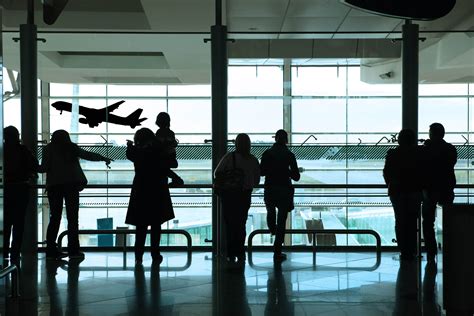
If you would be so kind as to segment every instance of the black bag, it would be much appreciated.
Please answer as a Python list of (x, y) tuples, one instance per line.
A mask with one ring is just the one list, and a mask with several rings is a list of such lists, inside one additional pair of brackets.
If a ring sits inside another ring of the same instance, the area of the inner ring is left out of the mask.
[(214, 191), (217, 195), (221, 195), (225, 193), (239, 192), (243, 191), (244, 176), (244, 172), (241, 168), (236, 168), (235, 151), (232, 155), (233, 165), (232, 169), (226, 170), (222, 172), (217, 173), (213, 185)]

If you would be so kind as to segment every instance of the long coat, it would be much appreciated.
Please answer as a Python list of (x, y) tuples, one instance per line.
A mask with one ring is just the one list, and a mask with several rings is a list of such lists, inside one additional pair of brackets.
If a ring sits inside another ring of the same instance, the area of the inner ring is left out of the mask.
[(166, 163), (160, 155), (158, 148), (152, 146), (141, 148), (132, 145), (127, 147), (127, 158), (134, 163), (135, 173), (125, 223), (133, 225), (152, 225), (161, 224), (175, 217), (169, 190), (167, 175), (169, 169), (166, 165)]

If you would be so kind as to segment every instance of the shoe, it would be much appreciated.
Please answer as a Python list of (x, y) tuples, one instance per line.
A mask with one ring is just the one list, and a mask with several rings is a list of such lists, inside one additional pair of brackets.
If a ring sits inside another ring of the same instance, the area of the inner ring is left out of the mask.
[(178, 177), (178, 178), (171, 179), (173, 180), (169, 183), (169, 187), (176, 188), (176, 187), (180, 187), (184, 185), (184, 182), (182, 178)]
[(84, 259), (85, 256), (83, 252), (77, 251), (73, 252), (69, 254), (69, 259)]
[(57, 250), (53, 250), (55, 251), (47, 251), (46, 254), (46, 259), (49, 260), (60, 260), (63, 258), (67, 257), (68, 255), (67, 253), (61, 252)]
[(163, 257), (160, 253), (160, 255), (156, 255), (152, 256), (152, 264), (161, 264), (163, 261)]
[(283, 253), (275, 253), (273, 257), (274, 261), (281, 262), (286, 260), (287, 259), (287, 255)]

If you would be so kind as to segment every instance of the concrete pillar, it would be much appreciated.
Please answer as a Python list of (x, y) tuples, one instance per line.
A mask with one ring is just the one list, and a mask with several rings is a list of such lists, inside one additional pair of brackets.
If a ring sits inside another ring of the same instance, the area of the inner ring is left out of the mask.
[(402, 47), (402, 128), (411, 128), (417, 136), (418, 133), (418, 94), (419, 50), (418, 39), (419, 41), (419, 26), (416, 24), (412, 24), (408, 19), (402, 27), (403, 38)]
[[(227, 150), (228, 127), (227, 126), (227, 99), (228, 95), (227, 90), (228, 81), (227, 66), (227, 27), (223, 25), (215, 25), (211, 27), (211, 62), (212, 106), (212, 170), (215, 170), (220, 159), (226, 154)], [(213, 194), (212, 208), (213, 254), (219, 256), (223, 253), (222, 232), (223, 224), (222, 213), (220, 207), (219, 199)]]

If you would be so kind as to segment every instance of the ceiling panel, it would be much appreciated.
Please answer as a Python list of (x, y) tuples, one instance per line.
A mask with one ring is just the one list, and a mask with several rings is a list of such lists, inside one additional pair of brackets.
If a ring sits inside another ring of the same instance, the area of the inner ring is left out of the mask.
[(341, 18), (345, 16), (350, 9), (350, 8), (342, 4), (338, 1), (330, 0), (292, 0), (288, 9), (287, 16), (290, 17), (337, 17)]
[(355, 17), (348, 16), (340, 26), (339, 31), (354, 32), (362, 32), (367, 31), (369, 32), (374, 31), (391, 32), (398, 24), (400, 20), (398, 19), (387, 18), (379, 16)]
[(226, 10), (227, 17), (283, 17), (286, 11), (290, 0), (228, 0), (227, 3), (227, 12)]

